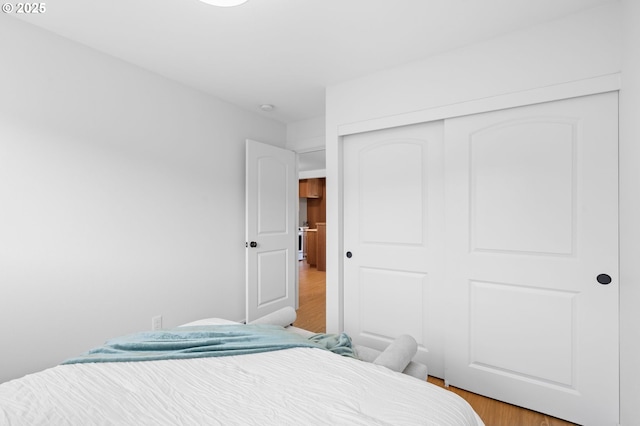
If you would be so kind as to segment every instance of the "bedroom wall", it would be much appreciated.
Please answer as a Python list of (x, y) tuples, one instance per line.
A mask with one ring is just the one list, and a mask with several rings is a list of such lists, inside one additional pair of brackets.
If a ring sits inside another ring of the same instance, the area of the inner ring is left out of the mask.
[(99, 344), (109, 337), (150, 328), (152, 316), (163, 315), (165, 328), (203, 317), (244, 318), (244, 142), (247, 137), (284, 147), (287, 127), (203, 94), (10, 17), (0, 15), (0, 50), (3, 54), (0, 70), (0, 341), (0, 382), (48, 367)]
[(341, 245), (340, 230), (341, 216), (341, 150), (338, 129), (339, 125), (355, 123), (510, 93), (622, 72), (620, 123), (620, 155), (621, 249), (620, 254), (621, 296), (621, 425), (634, 425), (640, 416), (640, 368), (636, 365), (640, 355), (639, 315), (637, 305), (640, 298), (640, 267), (636, 259), (640, 251), (640, 197), (637, 190), (640, 172), (637, 166), (640, 160), (640, 130), (636, 114), (640, 109), (640, 60), (638, 50), (640, 35), (640, 4), (635, 0), (617, 1), (545, 24), (441, 54), (434, 57), (331, 86), (327, 90), (327, 192), (334, 195), (327, 201), (327, 331), (332, 332), (342, 329)]
[(325, 147), (325, 116), (321, 116), (310, 119), (295, 122), (287, 124), (287, 137), (286, 148), (298, 152), (303, 152), (313, 150), (321, 149)]

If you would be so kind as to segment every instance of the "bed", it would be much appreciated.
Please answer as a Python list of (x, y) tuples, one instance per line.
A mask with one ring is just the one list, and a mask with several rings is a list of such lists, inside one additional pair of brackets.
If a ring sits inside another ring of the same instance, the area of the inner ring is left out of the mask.
[[(482, 426), (482, 421), (465, 401), (453, 393), (384, 366), (340, 355), (320, 347), (294, 346), (275, 350), (237, 355), (121, 362), (78, 362), (61, 365), (11, 381), (0, 384), (0, 425), (282, 425), (451, 425)], [(230, 326), (225, 322), (199, 321), (179, 330), (210, 328), (218, 331)]]

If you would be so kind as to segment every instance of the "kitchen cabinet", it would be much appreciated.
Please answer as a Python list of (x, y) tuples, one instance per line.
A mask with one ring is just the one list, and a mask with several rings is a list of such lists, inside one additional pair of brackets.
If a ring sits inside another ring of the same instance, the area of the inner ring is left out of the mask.
[(326, 223), (317, 223), (316, 248), (316, 263), (318, 271), (326, 271)]
[(307, 229), (304, 233), (305, 243), (306, 259), (307, 263), (311, 266), (316, 266), (317, 262), (317, 229)]
[(323, 179), (317, 178), (312, 178), (310, 179), (303, 179), (299, 181), (299, 198), (321, 198), (323, 190)]
[(307, 220), (309, 227), (313, 229), (317, 228), (317, 223), (321, 223), (326, 222), (326, 193), (325, 178), (319, 178), (321, 194), (319, 198), (306, 198), (307, 210)]

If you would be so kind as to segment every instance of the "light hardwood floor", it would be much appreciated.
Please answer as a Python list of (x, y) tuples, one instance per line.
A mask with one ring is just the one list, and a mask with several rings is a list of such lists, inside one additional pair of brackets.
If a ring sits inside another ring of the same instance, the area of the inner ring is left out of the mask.
[[(575, 424), (556, 418), (491, 399), (449, 386), (448, 390), (458, 394), (468, 402), (480, 416), (487, 426), (571, 426)], [(305, 261), (299, 261), (300, 304), (294, 325), (317, 333), (326, 333), (326, 294), (325, 273), (309, 266)], [(428, 382), (444, 388), (443, 380), (429, 376)]]
[(326, 333), (326, 288), (325, 279), (326, 273), (323, 271), (319, 271), (314, 267), (310, 267), (304, 260), (299, 262), (299, 308), (297, 311), (297, 318), (293, 325), (316, 333)]

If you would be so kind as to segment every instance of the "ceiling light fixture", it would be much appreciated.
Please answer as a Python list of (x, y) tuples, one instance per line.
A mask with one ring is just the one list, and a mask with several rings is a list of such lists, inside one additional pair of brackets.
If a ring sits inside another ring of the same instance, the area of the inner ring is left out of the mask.
[(275, 110), (275, 106), (271, 104), (263, 104), (258, 107), (263, 111), (268, 112)]
[(201, 1), (208, 4), (221, 7), (231, 7), (240, 5), (246, 2), (248, 0), (199, 0)]

